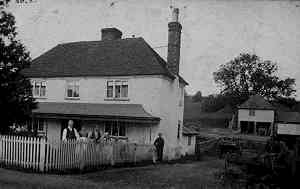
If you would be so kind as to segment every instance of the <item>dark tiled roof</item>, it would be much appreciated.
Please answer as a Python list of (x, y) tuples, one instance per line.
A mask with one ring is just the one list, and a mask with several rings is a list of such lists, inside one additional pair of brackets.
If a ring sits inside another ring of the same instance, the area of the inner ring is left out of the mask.
[(300, 113), (296, 112), (278, 112), (277, 115), (276, 121), (278, 122), (287, 123), (300, 123)]
[[(164, 60), (147, 44), (143, 38), (128, 38), (126, 39), (122, 39), (102, 41), (89, 41), (60, 44), (33, 60), (30, 68), (23, 71), (23, 73), (29, 77), (67, 77), (90, 76), (118, 76), (141, 75), (164, 75), (173, 79), (176, 77), (169, 71)], [(181, 82), (187, 83), (180, 77)]]
[(275, 109), (269, 102), (264, 99), (265, 98), (259, 95), (255, 95), (253, 96), (252, 96), (245, 102), (241, 105), (238, 107), (241, 109), (256, 109), (269, 110), (273, 110)]
[(161, 120), (157, 117), (152, 116), (152, 115), (145, 111), (141, 104), (103, 104), (81, 103), (68, 103), (46, 102), (39, 102), (37, 109), (33, 110), (33, 114), (38, 115), (44, 114), (45, 115), (56, 115), (75, 116), (79, 116), (95, 118), (130, 118), (146, 120), (153, 120), (157, 121)]
[(183, 131), (182, 130), (183, 135), (198, 135), (199, 133), (193, 128), (194, 126), (190, 124), (184, 124)]

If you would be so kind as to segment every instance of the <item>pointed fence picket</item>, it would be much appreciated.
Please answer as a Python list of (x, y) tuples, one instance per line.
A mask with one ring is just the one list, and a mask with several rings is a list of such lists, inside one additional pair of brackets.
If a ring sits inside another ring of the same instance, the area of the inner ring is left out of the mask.
[(102, 141), (98, 143), (90, 141), (80, 141), (76, 140), (64, 141), (53, 141), (43, 138), (20, 136), (0, 135), (0, 165), (4, 167), (14, 167), (33, 170), (32, 171), (40, 172), (63, 171), (75, 169), (94, 169), (103, 166), (124, 163), (135, 163), (139, 161), (152, 160), (154, 156), (153, 145), (139, 144), (124, 142), (118, 142)]

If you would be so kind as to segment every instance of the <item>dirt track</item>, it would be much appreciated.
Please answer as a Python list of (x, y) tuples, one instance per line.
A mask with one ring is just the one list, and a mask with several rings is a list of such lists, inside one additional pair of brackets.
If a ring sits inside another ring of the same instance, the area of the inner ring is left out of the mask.
[(16, 189), (29, 188), (43, 188), (47, 189), (58, 188), (105, 188), (109, 189), (120, 188), (124, 189), (135, 188), (170, 188), (174, 189), (195, 188), (200, 188), (204, 186), (208, 188), (216, 188), (217, 184), (215, 174), (223, 169), (223, 160), (208, 159), (203, 161), (174, 164), (148, 165), (143, 167), (125, 168), (117, 168), (90, 173), (87, 173), (79, 175), (51, 175), (27, 173), (12, 170), (0, 169), (0, 188)]

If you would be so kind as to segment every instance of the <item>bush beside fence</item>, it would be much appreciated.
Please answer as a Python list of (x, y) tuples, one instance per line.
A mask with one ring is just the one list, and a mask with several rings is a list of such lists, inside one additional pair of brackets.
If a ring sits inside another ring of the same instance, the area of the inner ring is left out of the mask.
[(154, 161), (154, 146), (149, 144), (140, 144), (125, 142), (104, 142), (97, 143), (89, 141), (80, 141), (76, 140), (72, 141), (47, 141), (46, 139), (42, 138), (19, 136), (8, 136), (0, 135), (0, 164), (4, 167), (13, 167), (32, 170), (38, 172), (48, 172), (65, 171), (73, 169), (83, 170), (86, 169), (94, 169), (106, 166), (125, 163), (135, 163), (143, 161)]

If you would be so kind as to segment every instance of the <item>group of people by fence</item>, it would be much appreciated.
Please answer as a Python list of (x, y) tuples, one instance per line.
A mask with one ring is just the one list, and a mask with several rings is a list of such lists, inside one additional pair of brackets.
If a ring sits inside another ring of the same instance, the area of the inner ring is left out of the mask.
[[(73, 140), (92, 141), (98, 143), (102, 141), (104, 141), (106, 142), (111, 140), (111, 138), (108, 133), (105, 133), (102, 135), (99, 129), (100, 128), (94, 128), (92, 131), (88, 132), (87, 136), (80, 136), (79, 132), (74, 128), (74, 124), (73, 120), (69, 120), (68, 122), (68, 126), (63, 131), (62, 140), (65, 141)], [(162, 136), (162, 133), (159, 133), (158, 136), (154, 142), (155, 149), (156, 151), (157, 161), (160, 161), (160, 163), (163, 159), (164, 140)]]
[(112, 138), (110, 138), (108, 133), (104, 133), (103, 136), (98, 128), (95, 128), (86, 135), (88, 136), (80, 136), (79, 132), (74, 128), (74, 124), (73, 120), (69, 120), (68, 122), (68, 126), (63, 131), (62, 139), (63, 141), (76, 140), (83, 140), (83, 141), (87, 140), (97, 142), (104, 141), (108, 141)]

